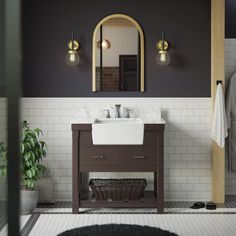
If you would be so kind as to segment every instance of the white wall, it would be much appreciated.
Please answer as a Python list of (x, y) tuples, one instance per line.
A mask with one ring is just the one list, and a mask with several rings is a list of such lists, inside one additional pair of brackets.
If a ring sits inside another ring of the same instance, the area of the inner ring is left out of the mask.
[[(225, 69), (226, 81), (235, 71), (236, 73), (236, 39), (225, 39)], [(236, 173), (229, 173), (227, 170), (227, 166), (226, 168), (226, 194), (232, 194), (236, 195)]]
[[(211, 196), (211, 142), (210, 138), (211, 116), (211, 98), (22, 98), (22, 118), (27, 120), (35, 127), (39, 127), (43, 129), (45, 139), (48, 144), (48, 154), (45, 162), (49, 168), (55, 182), (54, 187), (54, 195), (55, 199), (65, 200), (71, 200), (72, 190), (72, 146), (71, 129), (70, 122), (73, 118), (80, 108), (86, 108), (89, 112), (90, 116), (94, 116), (99, 110), (113, 105), (119, 103), (123, 106), (134, 107), (138, 114), (147, 114), (161, 106), (163, 115), (166, 120), (164, 158), (165, 172), (165, 200), (210, 200)], [(139, 174), (137, 173), (94, 173), (90, 176), (105, 177), (144, 177), (148, 179), (149, 184), (148, 189), (153, 181), (152, 174), (148, 173)]]
[[(111, 44), (111, 48), (106, 50), (103, 50), (103, 66), (110, 67), (118, 67), (119, 65), (119, 55), (137, 55), (138, 53), (138, 31), (136, 28), (126, 27), (115, 27), (107, 26), (109, 27), (104, 26), (103, 29), (103, 39), (105, 39), (109, 40)], [(100, 49), (96, 49), (96, 65), (99, 66), (100, 64)], [(97, 37), (97, 43), (100, 39), (100, 35), (98, 30)]]

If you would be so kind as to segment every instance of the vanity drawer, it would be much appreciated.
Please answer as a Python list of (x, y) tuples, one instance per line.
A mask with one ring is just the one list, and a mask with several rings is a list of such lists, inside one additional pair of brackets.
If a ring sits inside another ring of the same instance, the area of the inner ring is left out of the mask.
[(157, 153), (156, 149), (152, 148), (96, 148), (81, 148), (80, 151), (80, 165), (83, 166), (155, 166), (157, 163)]
[[(134, 146), (138, 148), (141, 147), (156, 147), (158, 138), (159, 138), (160, 134), (160, 132), (156, 131), (144, 131), (144, 141), (143, 145), (127, 145), (130, 147)], [(111, 147), (111, 145), (93, 145), (92, 140), (92, 131), (81, 131), (80, 134), (80, 147), (88, 147), (93, 148), (97, 147), (102, 148), (107, 147)], [(120, 145), (112, 145), (112, 147), (118, 147), (122, 145)]]

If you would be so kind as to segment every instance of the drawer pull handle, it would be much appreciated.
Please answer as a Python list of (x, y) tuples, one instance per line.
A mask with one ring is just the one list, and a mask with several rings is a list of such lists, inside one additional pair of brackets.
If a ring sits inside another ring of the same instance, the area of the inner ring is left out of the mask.
[(145, 159), (145, 156), (133, 156), (134, 159)]
[(104, 156), (92, 156), (93, 159), (104, 159)]

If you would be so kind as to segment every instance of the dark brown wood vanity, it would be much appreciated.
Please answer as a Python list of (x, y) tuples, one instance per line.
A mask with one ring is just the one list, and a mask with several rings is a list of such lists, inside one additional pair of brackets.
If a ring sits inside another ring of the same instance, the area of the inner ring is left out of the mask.
[[(92, 124), (72, 124), (73, 140), (73, 148), (72, 152), (73, 156), (72, 169), (73, 182), (72, 189), (73, 193), (72, 198), (72, 212), (75, 214), (79, 213), (79, 208), (105, 208), (109, 207), (126, 208), (157, 208), (157, 213), (163, 213), (164, 207), (164, 162), (163, 145), (164, 128), (164, 124), (145, 124), (144, 129), (144, 141), (143, 145), (93, 145), (92, 140)], [(92, 197), (90, 192), (82, 192), (81, 181), (81, 172), (153, 172), (154, 176), (154, 191), (145, 191), (144, 198), (138, 201), (95, 201)]]

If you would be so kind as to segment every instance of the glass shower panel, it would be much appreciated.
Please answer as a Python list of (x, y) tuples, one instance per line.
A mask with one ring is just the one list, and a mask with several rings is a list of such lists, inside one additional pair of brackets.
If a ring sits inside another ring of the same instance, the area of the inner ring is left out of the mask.
[(20, 58), (21, 40), (21, 29), (20, 25), (21, 19), (21, 1), (17, 0), (0, 0), (0, 235), (16, 236), (20, 235), (19, 218), (19, 164), (20, 160), (19, 155), (19, 134), (18, 130), (19, 124), (19, 102), (21, 79), (21, 63), (19, 59)]
[(4, 4), (3, 0), (0, 0), (0, 55), (0, 231), (3, 235), (7, 233), (7, 229), (6, 225), (7, 221), (7, 187), (5, 163), (6, 153), (7, 131), (7, 108), (6, 87), (6, 81), (4, 73), (4, 60), (5, 62), (4, 53), (4, 45), (5, 47), (4, 40)]
[(3, 229), (6, 224), (7, 220), (7, 187), (6, 174), (5, 163), (4, 159), (6, 158), (6, 150), (7, 134), (6, 130), (7, 122), (7, 100), (5, 96), (4, 95), (4, 85), (2, 82), (2, 74), (0, 77), (0, 231)]

